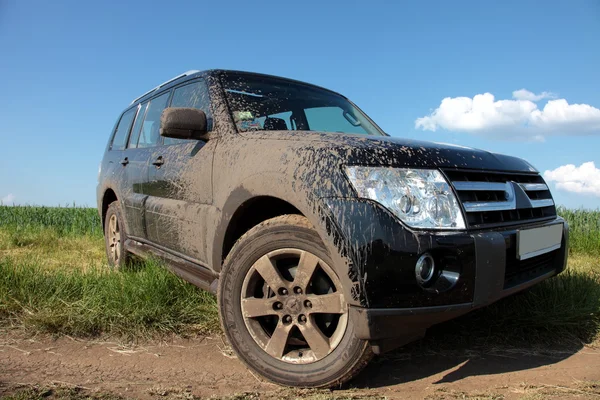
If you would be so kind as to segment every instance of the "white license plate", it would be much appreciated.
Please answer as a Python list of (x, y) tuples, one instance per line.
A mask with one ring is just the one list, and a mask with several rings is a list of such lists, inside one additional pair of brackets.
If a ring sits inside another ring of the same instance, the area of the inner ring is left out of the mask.
[(537, 256), (560, 248), (562, 239), (563, 229), (563, 223), (537, 228), (522, 230), (517, 231), (517, 255), (518, 259), (522, 260)]

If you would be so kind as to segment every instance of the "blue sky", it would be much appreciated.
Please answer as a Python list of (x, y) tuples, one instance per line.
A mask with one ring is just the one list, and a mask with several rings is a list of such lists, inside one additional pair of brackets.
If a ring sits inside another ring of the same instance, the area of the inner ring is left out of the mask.
[(600, 208), (600, 126), (598, 122), (600, 54), (600, 3), (594, 0), (560, 1), (432, 1), (408, 2), (350, 1), (162, 2), (140, 1), (112, 2), (0, 0), (0, 78), (4, 92), (0, 98), (0, 144), (0, 198), (23, 204), (77, 204), (95, 206), (96, 175), (106, 141), (120, 111), (134, 98), (159, 83), (189, 69), (225, 68), (247, 70), (285, 76), (321, 85), (346, 94), (393, 136), (447, 142), (523, 157), (547, 175), (557, 202), (572, 207)]

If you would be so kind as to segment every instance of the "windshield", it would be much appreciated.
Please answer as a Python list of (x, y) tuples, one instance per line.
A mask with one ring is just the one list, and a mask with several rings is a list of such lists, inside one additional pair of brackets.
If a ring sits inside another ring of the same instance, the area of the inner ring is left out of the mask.
[(221, 78), (230, 111), (239, 132), (284, 130), (328, 132), (385, 136), (383, 132), (370, 121), (368, 117), (355, 106), (342, 96), (326, 90), (311, 86), (282, 79), (242, 74), (225, 73)]

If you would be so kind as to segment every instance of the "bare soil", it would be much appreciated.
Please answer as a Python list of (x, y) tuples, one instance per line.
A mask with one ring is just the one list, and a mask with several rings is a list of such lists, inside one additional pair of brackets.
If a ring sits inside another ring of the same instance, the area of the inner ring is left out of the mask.
[[(55, 339), (47, 337), (23, 338), (3, 333), (0, 337), (0, 395), (14, 392), (19, 386), (28, 385), (81, 387), (94, 393), (106, 393), (132, 398), (185, 397), (226, 397), (242, 393), (248, 393), (239, 398), (289, 398), (289, 392), (302, 398), (302, 392), (294, 392), (263, 381), (256, 377), (237, 360), (220, 336), (190, 339), (174, 339), (167, 342), (155, 342), (126, 347), (117, 343), (105, 341), (85, 341), (66, 337)], [(581, 346), (577, 349), (554, 349), (539, 352), (526, 349), (490, 348), (484, 350), (460, 349), (454, 351), (434, 352), (423, 351), (422, 346), (413, 346), (376, 359), (346, 388), (317, 394), (326, 400), (349, 394), (355, 398), (379, 396), (392, 399), (407, 398), (449, 399), (464, 398), (500, 399), (577, 398), (600, 398), (600, 348)]]

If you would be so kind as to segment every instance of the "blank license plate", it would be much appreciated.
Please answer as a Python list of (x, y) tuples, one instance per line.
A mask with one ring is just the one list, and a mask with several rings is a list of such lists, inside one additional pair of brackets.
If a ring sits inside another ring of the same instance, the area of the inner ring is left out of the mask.
[(517, 257), (522, 260), (537, 256), (560, 248), (563, 231), (563, 223), (538, 228), (517, 231)]

